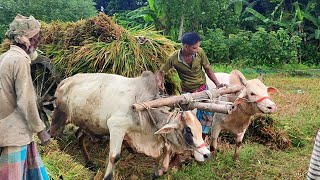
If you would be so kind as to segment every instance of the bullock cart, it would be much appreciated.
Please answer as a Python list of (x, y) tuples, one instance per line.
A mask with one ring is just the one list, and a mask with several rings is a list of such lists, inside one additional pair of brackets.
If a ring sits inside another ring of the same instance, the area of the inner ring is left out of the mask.
[(37, 104), (40, 116), (47, 128), (51, 125), (49, 125), (49, 120), (48, 120), (54, 108), (53, 104), (54, 96), (55, 91), (60, 81), (60, 77), (58, 73), (56, 71), (49, 58), (40, 55), (36, 60), (32, 61), (31, 66), (31, 75), (36, 94), (37, 94)]

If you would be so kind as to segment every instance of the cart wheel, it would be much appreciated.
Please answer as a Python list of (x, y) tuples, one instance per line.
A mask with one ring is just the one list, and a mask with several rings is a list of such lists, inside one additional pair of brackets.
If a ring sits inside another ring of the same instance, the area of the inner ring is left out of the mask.
[(50, 125), (49, 121), (49, 117), (51, 117), (52, 112), (54, 109), (54, 104), (53, 106), (54, 98), (54, 94), (58, 84), (60, 81), (59, 75), (56, 73), (54, 68), (51, 63), (51, 60), (43, 56), (39, 56), (36, 60), (32, 61), (31, 66), (31, 74), (35, 91), (37, 95), (37, 104), (40, 117), (43, 121), (45, 124), (47, 129), (48, 129)]

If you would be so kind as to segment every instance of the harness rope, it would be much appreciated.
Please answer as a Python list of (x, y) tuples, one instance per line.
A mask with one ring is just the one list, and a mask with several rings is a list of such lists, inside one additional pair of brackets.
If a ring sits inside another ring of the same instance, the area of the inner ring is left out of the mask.
[(207, 90), (203, 91), (208, 95), (209, 99), (212, 100), (214, 99), (212, 94), (211, 91)]
[(194, 100), (191, 94), (189, 93), (184, 93), (186, 94), (182, 94), (187, 101), (187, 103), (190, 103), (194, 101)]
[(247, 114), (251, 116), (255, 114), (256, 113), (250, 113), (245, 111), (242, 106), (241, 104), (238, 104), (239, 109), (245, 114)]
[[(272, 100), (269, 96), (266, 96), (262, 97), (254, 101), (250, 101), (246, 98), (242, 98), (245, 99), (247, 103), (258, 103), (266, 99), (268, 99)], [(241, 104), (238, 104), (239, 109), (244, 113), (246, 114), (253, 115), (256, 113), (250, 113), (245, 111), (242, 106)], [(233, 95), (222, 95), (222, 97), (237, 97), (239, 96)], [(261, 111), (259, 108), (258, 109)]]
[[(193, 146), (186, 142), (185, 140), (179, 132), (175, 129), (175, 131), (178, 135), (180, 139), (182, 139), (185, 144), (186, 144), (193, 150), (197, 151), (199, 154), (203, 155), (205, 155), (198, 150), (199, 149), (203, 147), (206, 146), (206, 143), (204, 143), (196, 147), (197, 146)], [(139, 102), (141, 103), (137, 103), (142, 106), (147, 110), (148, 114), (150, 117), (154, 125), (156, 126), (157, 130), (159, 130), (160, 129), (157, 124), (150, 111), (151, 107), (149, 106), (148, 106), (142, 102)], [(174, 114), (180, 113), (177, 111), (173, 111), (175, 112), (172, 112), (169, 116), (166, 121), (166, 124), (170, 122)], [(166, 144), (168, 141), (172, 144), (174, 143), (170, 142), (166, 137), (166, 135), (160, 134), (163, 138)], [(141, 112), (139, 111), (138, 111), (140, 119), (141, 117)]]

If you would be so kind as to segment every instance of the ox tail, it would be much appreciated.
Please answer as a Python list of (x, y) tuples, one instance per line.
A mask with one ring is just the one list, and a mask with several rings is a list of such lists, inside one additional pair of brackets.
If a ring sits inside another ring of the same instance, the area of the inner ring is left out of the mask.
[(310, 161), (309, 168), (308, 172), (307, 177), (308, 180), (311, 179), (320, 179), (320, 129), (317, 134), (313, 150), (312, 155)]

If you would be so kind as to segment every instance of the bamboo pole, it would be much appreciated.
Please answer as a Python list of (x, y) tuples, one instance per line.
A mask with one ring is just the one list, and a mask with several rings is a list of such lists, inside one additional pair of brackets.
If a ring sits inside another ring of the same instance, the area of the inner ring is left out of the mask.
[(179, 103), (186, 103), (191, 102), (195, 99), (211, 99), (216, 98), (224, 94), (234, 93), (239, 91), (244, 88), (242, 87), (244, 86), (234, 86), (232, 87), (217, 89), (208, 90), (200, 92), (183, 94), (184, 95), (173, 96), (169, 96), (171, 97), (157, 99), (140, 103), (136, 103), (132, 105), (132, 110), (135, 111), (140, 111), (150, 107), (158, 107)]
[(226, 101), (220, 101), (216, 99), (211, 100), (209, 99), (205, 99), (199, 102), (208, 103), (220, 104), (225, 105), (233, 105), (234, 103)]
[(236, 106), (232, 104), (221, 104), (209, 103), (197, 102), (193, 102), (195, 103), (191, 103), (189, 107), (192, 109), (196, 108), (202, 110), (213, 112), (228, 114), (230, 114), (234, 111), (236, 110)]

